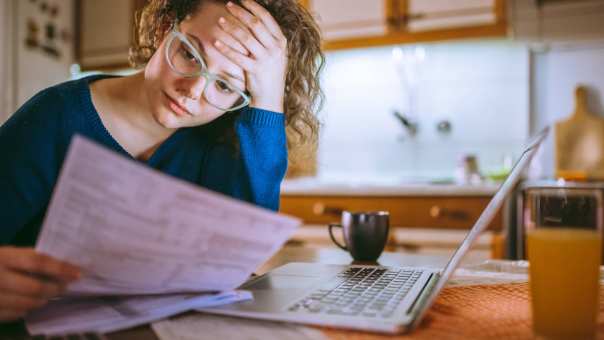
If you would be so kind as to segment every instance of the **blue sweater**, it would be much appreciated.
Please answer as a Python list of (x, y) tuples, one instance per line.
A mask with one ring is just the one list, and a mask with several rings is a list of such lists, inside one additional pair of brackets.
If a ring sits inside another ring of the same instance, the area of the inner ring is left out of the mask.
[[(42, 91), (25, 103), (0, 129), (0, 245), (9, 244), (24, 246), (34, 245), (65, 155), (73, 135), (78, 133), (126, 157), (133, 159), (106, 130), (92, 103), (89, 83), (105, 76), (94, 76), (67, 82)], [(246, 107), (231, 116), (227, 114), (207, 125), (179, 129), (165, 141), (145, 163), (151, 167), (168, 174), (218, 192), (274, 210), (279, 210), (279, 188), (287, 166), (287, 155), (284, 116), (280, 113)], [(239, 145), (239, 151), (216, 137), (229, 118), (235, 117), (235, 130)]]

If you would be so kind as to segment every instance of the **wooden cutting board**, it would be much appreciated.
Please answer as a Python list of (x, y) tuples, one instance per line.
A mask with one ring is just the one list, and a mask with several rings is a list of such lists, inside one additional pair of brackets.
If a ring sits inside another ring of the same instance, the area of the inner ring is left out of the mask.
[(604, 118), (589, 112), (587, 108), (587, 92), (586, 88), (582, 86), (578, 86), (575, 91), (575, 111), (569, 118), (560, 121), (555, 124), (555, 156), (556, 178), (576, 179), (600, 180), (604, 179)]

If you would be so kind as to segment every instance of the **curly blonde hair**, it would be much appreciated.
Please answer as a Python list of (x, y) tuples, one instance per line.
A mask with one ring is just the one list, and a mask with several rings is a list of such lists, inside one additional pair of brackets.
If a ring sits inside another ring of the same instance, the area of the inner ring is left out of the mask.
[[(287, 142), (289, 153), (290, 167), (315, 154), (318, 142), (318, 133), (320, 125), (315, 113), (319, 111), (324, 99), (319, 80), (319, 75), (325, 63), (325, 57), (321, 49), (321, 38), (319, 28), (309, 12), (296, 0), (257, 0), (276, 20), (287, 40), (288, 58), (284, 104), (284, 112), (286, 119)], [(203, 3), (208, 1), (226, 3), (228, 0), (150, 0), (142, 10), (137, 12), (133, 43), (130, 52), (130, 64), (138, 68), (145, 66), (155, 52), (174, 23), (179, 23), (199, 9)], [(229, 112), (207, 126), (209, 132), (215, 133), (217, 138), (237, 146), (237, 142), (234, 130), (234, 122), (238, 112)]]

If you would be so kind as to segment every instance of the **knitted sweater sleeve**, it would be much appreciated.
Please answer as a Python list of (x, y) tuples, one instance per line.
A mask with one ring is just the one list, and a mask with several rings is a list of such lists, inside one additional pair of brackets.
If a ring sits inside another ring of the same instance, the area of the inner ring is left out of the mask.
[(219, 192), (275, 211), (279, 210), (280, 185), (287, 168), (287, 152), (284, 115), (276, 112), (246, 107), (237, 120), (235, 128), (239, 144), (239, 153), (234, 153), (227, 145), (215, 145), (211, 147), (205, 163), (205, 174), (201, 185)]

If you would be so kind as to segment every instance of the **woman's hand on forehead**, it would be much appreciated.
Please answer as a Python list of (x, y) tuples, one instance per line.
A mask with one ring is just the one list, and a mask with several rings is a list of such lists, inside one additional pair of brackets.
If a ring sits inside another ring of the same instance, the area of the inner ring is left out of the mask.
[(236, 51), (248, 57), (250, 53), (244, 46), (244, 45), (237, 40), (231, 35), (227, 33), (218, 25), (214, 31), (213, 29), (214, 40), (219, 40), (223, 42), (231, 48)]
[[(214, 44), (219, 51), (234, 63), (243, 68), (246, 73), (247, 88), (252, 96), (251, 105), (257, 107), (279, 112), (283, 112), (283, 102), (287, 61), (287, 41), (276, 21), (265, 8), (252, 0), (242, 0), (243, 7), (229, 2), (226, 7), (230, 15), (219, 18), (219, 25), (228, 37), (224, 39), (218, 38)], [(234, 40), (244, 47), (249, 53), (244, 53), (231, 42)]]

